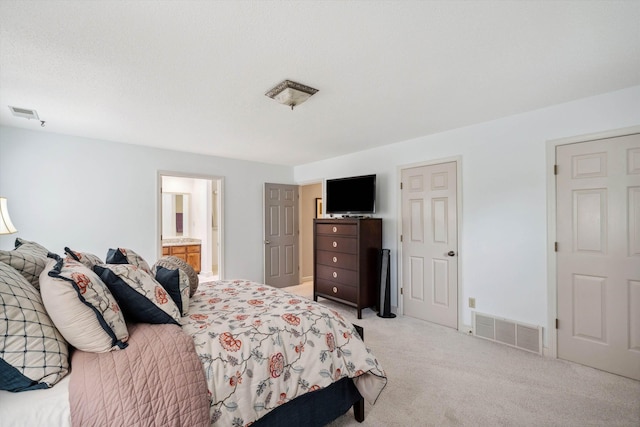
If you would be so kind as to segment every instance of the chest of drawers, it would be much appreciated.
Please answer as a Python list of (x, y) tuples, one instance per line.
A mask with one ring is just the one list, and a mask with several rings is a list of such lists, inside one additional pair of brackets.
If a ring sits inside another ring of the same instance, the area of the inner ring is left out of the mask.
[(379, 282), (379, 262), (382, 245), (382, 220), (377, 218), (355, 219), (314, 219), (314, 301), (321, 297), (344, 303), (357, 308), (358, 319), (361, 319), (361, 309), (377, 305)]

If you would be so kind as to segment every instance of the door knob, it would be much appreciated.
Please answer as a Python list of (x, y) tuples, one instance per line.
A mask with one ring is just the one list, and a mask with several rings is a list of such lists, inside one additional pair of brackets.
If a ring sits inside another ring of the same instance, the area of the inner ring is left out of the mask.
[(269, 240), (265, 240), (264, 243), (266, 244), (270, 244), (270, 241)]
[(451, 257), (452, 257), (456, 255), (454, 251), (450, 251), (446, 254)]

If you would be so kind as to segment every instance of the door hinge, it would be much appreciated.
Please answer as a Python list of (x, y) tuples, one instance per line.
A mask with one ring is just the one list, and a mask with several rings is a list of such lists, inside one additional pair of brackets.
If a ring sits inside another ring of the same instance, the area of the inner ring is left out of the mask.
[(400, 236), (400, 241), (403, 242), (403, 235)]
[(559, 329), (559, 320), (557, 317), (555, 320), (555, 328), (558, 329)]
[(403, 188), (403, 184), (401, 181), (400, 186), (401, 191)]
[(400, 288), (400, 292), (402, 296), (403, 294), (403, 288)]
[(556, 165), (558, 164), (554, 165), (554, 175), (558, 175), (558, 165)]
[(558, 242), (554, 242), (554, 251), (557, 252), (558, 252)]

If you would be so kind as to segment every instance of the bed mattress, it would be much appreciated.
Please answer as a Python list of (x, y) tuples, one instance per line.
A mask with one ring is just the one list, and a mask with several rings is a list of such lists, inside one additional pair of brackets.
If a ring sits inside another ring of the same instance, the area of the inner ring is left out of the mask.
[(48, 389), (32, 390), (27, 392), (15, 393), (0, 390), (0, 426), (5, 427), (43, 426), (56, 427), (71, 427), (69, 399), (69, 384), (70, 376), (68, 375), (53, 387)]

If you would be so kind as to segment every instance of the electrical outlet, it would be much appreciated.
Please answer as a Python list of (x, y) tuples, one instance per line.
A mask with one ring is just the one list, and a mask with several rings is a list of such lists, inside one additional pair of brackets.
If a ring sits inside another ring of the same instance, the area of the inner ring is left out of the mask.
[(468, 301), (469, 308), (475, 308), (476, 306), (476, 302), (475, 298), (471, 298), (471, 296)]

